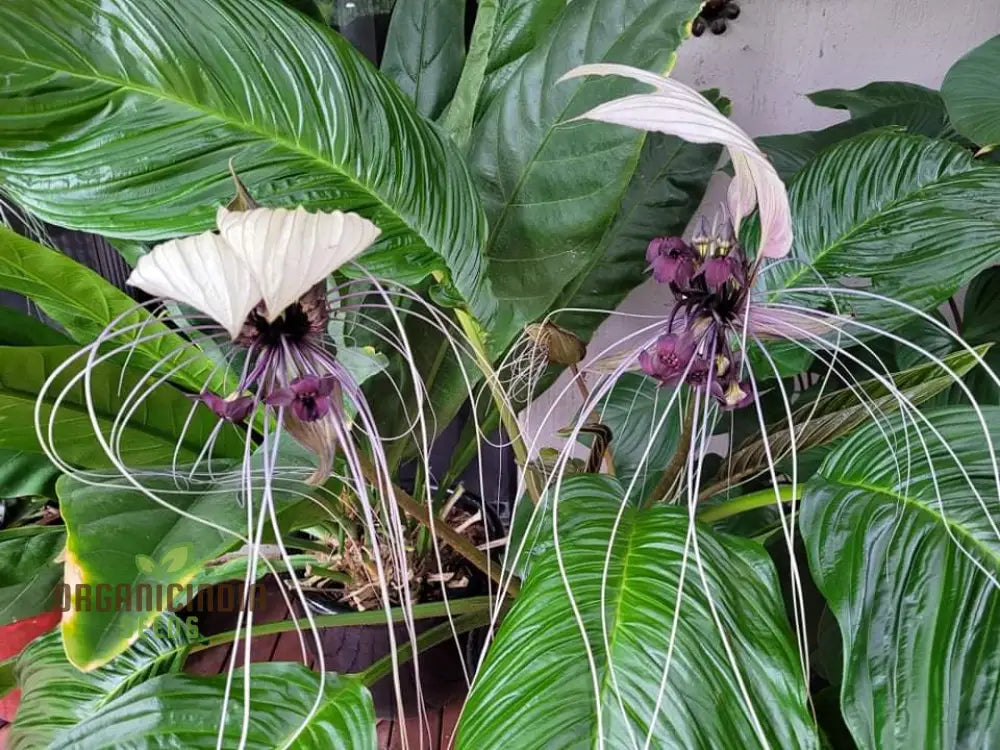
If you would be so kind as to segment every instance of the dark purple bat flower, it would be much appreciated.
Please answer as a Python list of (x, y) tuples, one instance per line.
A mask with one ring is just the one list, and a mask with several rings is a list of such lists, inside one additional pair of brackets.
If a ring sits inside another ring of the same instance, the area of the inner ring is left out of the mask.
[[(783, 314), (774, 310), (756, 310), (750, 307), (751, 287), (756, 270), (737, 241), (728, 215), (724, 212), (711, 227), (704, 217), (700, 217), (690, 245), (679, 237), (658, 237), (650, 243), (647, 253), (656, 281), (669, 284), (674, 300), (664, 334), (650, 347), (639, 354), (638, 361), (643, 372), (669, 387), (684, 382), (707, 389), (724, 410), (743, 408), (753, 402), (754, 389), (749, 382), (741, 379), (742, 354), (740, 348), (745, 331), (762, 338), (771, 337), (782, 326)], [(808, 318), (797, 315), (797, 326), (809, 325)]]

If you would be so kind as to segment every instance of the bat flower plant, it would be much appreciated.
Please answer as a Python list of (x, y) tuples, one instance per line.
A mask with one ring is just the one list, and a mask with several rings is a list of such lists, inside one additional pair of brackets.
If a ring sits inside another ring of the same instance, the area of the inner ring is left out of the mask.
[[(0, 287), (31, 300), (30, 315), (0, 306), (0, 720), (0, 746), (12, 748), (438, 748), (779, 748), (996, 747), (1000, 716), (1000, 379), (997, 375), (1000, 166), (990, 157), (1000, 51), (995, 38), (957, 62), (938, 91), (896, 81), (811, 95), (852, 118), (825, 131), (753, 138), (735, 124), (742, 112), (716, 91), (700, 92), (666, 75), (704, 6), (699, 0), (480, 2), (468, 35), (461, 0), (396, 0), (378, 69), (339, 35), (369, 4), (226, 0), (4, 0), (1, 11), (0, 89), (0, 273)], [(51, 226), (103, 235), (130, 267), (119, 289), (56, 248)], [(714, 177), (727, 192), (716, 210), (705, 198)]]

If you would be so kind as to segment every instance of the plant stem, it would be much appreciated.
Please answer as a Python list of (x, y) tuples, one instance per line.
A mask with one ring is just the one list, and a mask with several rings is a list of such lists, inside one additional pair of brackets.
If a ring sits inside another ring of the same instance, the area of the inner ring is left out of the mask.
[(955, 320), (956, 333), (960, 335), (962, 334), (963, 324), (962, 316), (954, 297), (949, 297), (948, 303)]
[(772, 487), (739, 497), (721, 504), (704, 507), (698, 514), (698, 519), (709, 524), (741, 513), (775, 504), (776, 500), (786, 503), (798, 500), (802, 496), (801, 484), (794, 486), (794, 493), (792, 485), (783, 485), (778, 487), (777, 491)]
[[(407, 514), (439, 536), (452, 548), (481, 571), (492, 578), (498, 584), (503, 585), (503, 571), (502, 566), (491, 561), (488, 556), (468, 540), (443, 521), (434, 522), (428, 509), (395, 484), (389, 484), (396, 504)], [(359, 457), (366, 477), (371, 484), (378, 486), (379, 478), (363, 455)], [(507, 584), (507, 592), (515, 597), (519, 590), (519, 583), (512, 575)]]
[[(579, 371), (577, 364), (570, 364), (568, 368), (574, 381), (577, 385), (583, 399), (584, 405), (590, 401), (591, 393)], [(616, 475), (613, 459), (613, 451), (609, 444), (604, 451), (603, 461), (606, 472), (611, 476)], [(598, 422), (596, 411), (592, 411), (588, 419), (594, 422)], [(612, 443), (615, 436), (612, 435)]]
[[(458, 618), (453, 622), (445, 622), (431, 628), (416, 637), (417, 652), (421, 652), (448, 640), (456, 634), (461, 634), (490, 622), (490, 614), (488, 610), (481, 610)], [(393, 669), (393, 656), (391, 653), (379, 659), (357, 675), (366, 687), (370, 687), (381, 678), (391, 673)], [(395, 653), (396, 663), (401, 664), (413, 658), (413, 644), (408, 642), (397, 649)]]
[[(381, 625), (387, 622), (387, 615), (382, 609), (362, 612), (347, 612), (340, 614), (314, 616), (313, 621), (318, 628), (366, 625)], [(298, 628), (309, 627), (309, 618), (299, 618), (295, 620), (285, 620), (255, 625), (252, 629), (254, 637), (292, 631)], [(492, 597), (483, 596), (450, 601), (449, 605), (452, 615), (467, 615), (471, 613), (488, 612)], [(447, 616), (448, 612), (445, 608), (444, 602), (433, 602), (413, 605), (410, 610), (414, 619)], [(211, 636), (191, 649), (191, 653), (234, 641), (237, 637), (236, 630), (231, 630)], [(393, 623), (403, 621), (407, 608), (397, 607), (391, 609), (389, 615)]]
[(695, 406), (693, 398), (687, 404), (682, 430), (677, 449), (670, 463), (664, 471), (662, 477), (644, 503), (644, 507), (648, 507), (664, 498), (670, 491), (685, 467), (688, 461), (692, 438)]
[[(527, 449), (522, 438), (515, 414), (509, 409), (499, 384), (487, 375), (487, 383), (499, 414), (504, 431), (511, 442), (511, 446), (518, 463), (523, 467), (527, 491), (536, 505), (541, 494), (536, 475), (529, 470)], [(478, 325), (464, 310), (456, 309), (456, 315), (464, 331), (473, 345), (483, 373), (490, 373), (492, 369), (485, 343)]]

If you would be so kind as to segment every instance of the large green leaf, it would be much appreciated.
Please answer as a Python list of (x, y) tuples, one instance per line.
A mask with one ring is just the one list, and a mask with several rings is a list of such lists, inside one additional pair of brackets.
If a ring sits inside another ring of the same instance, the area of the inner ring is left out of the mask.
[(453, 93), (462, 70), (465, 50), (464, 37), (465, 0), (398, 0), (394, 7), (381, 65), (381, 71), (393, 80), (411, 97), (420, 113), (429, 118), (438, 118)]
[[(206, 407), (196, 406), (182, 392), (162, 382), (145, 397), (122, 432), (118, 448), (124, 462), (131, 465), (171, 464), (174, 460), (192, 462), (197, 458), (218, 423), (217, 419)], [(0, 448), (41, 453), (34, 422), (37, 397), (45, 380), (67, 359), (78, 351), (75, 347), (0, 347)], [(56, 451), (67, 462), (86, 467), (102, 467), (113, 465), (94, 435), (83, 379), (68, 388), (58, 407), (52, 437)], [(148, 389), (152, 382), (142, 372), (103, 362), (90, 369), (90, 405), (102, 434), (109, 440), (112, 426), (136, 384)], [(78, 360), (55, 378), (48, 390), (39, 414), (42, 425), (47, 425), (55, 401), (65, 387), (81, 370), (83, 360)], [(243, 452), (244, 438), (227, 424), (218, 434), (212, 453), (219, 457), (239, 456)]]
[[(68, 583), (95, 586), (128, 584), (133, 592), (138, 585), (185, 586), (195, 580), (209, 561), (239, 545), (237, 534), (246, 535), (246, 510), (238, 476), (217, 483), (195, 482), (175, 484), (173, 478), (138, 478), (143, 487), (188, 516), (156, 502), (125, 480), (108, 474), (97, 486), (66, 476), (56, 485), (67, 532), (65, 579)], [(105, 663), (123, 650), (131, 637), (152, 623), (157, 611), (75, 606), (62, 620), (68, 658), (81, 668), (90, 668)], [(305, 524), (295, 512), (301, 502), (313, 507), (310, 501), (301, 499), (312, 489), (299, 482), (275, 481), (272, 500), (284, 528), (283, 514)], [(259, 490), (254, 497), (255, 507), (260, 501)], [(216, 465), (213, 470), (222, 471), (227, 467)]]
[[(720, 468), (726, 475), (742, 475), (757, 469), (763, 470), (768, 465), (768, 450), (775, 461), (790, 454), (793, 435), (798, 459), (807, 451), (838, 439), (872, 419), (872, 414), (880, 416), (890, 414), (899, 409), (902, 403), (883, 383), (889, 378), (880, 372), (881, 379), (872, 378), (853, 384), (853, 390), (848, 388), (825, 394), (818, 402), (811, 398), (791, 413), (794, 432), (789, 429), (788, 416), (784, 413), (765, 428), (766, 441), (761, 437), (759, 425)], [(953, 387), (956, 381), (936, 363), (928, 361), (904, 371), (892, 374), (892, 382), (896, 389), (914, 405), (921, 404)], [(964, 350), (942, 358), (942, 362), (960, 378), (977, 367), (975, 356)], [(976, 351), (979, 356), (985, 356), (989, 347), (985, 346)], [(860, 402), (861, 394), (865, 396), (865, 403)]]
[[(993, 343), (1000, 343), (1000, 295), (996, 294), (1000, 286), (1000, 267), (991, 267), (979, 274), (969, 285), (966, 292), (962, 320), (961, 335), (965, 340), (974, 344)], [(971, 372), (967, 378), (967, 383), (975, 396), (980, 403), (1000, 404), (1000, 388), (989, 374), (980, 367)], [(994, 345), (985, 357), (986, 363), (994, 373), (1000, 373), (1000, 346)]]
[(67, 337), (38, 319), (12, 309), (0, 306), (0, 344), (7, 346), (48, 346), (73, 343)]
[(573, 312), (560, 314), (556, 322), (587, 340), (605, 318), (605, 311), (614, 310), (627, 294), (648, 278), (645, 252), (650, 240), (658, 236), (681, 235), (700, 204), (720, 154), (721, 148), (687, 143), (681, 139), (650, 133), (643, 146), (638, 164), (615, 216), (598, 243), (588, 263), (562, 290), (552, 304), (552, 308), (580, 308), (592, 311), (587, 313)]
[[(968, 408), (951, 408), (927, 414), (952, 449), (983, 500), (981, 504), (942, 442), (922, 425), (917, 426), (927, 443), (929, 460), (911, 431), (912, 461), (888, 448), (874, 424), (860, 431), (833, 453), (806, 488), (800, 519), (812, 573), (838, 621), (844, 644), (842, 711), (856, 741), (863, 748), (917, 748), (996, 747), (1000, 738), (1000, 652), (995, 646), (1000, 627), (1000, 542), (996, 529), (1000, 519), (991, 453), (976, 415)], [(1000, 408), (984, 410), (994, 447), (1000, 443)], [(895, 419), (896, 444), (904, 445), (903, 424)]]
[(850, 111), (851, 119), (820, 130), (761, 137), (756, 142), (768, 155), (781, 177), (787, 181), (820, 152), (836, 143), (878, 128), (898, 127), (910, 133), (942, 138), (951, 131), (943, 99), (938, 92), (916, 84), (900, 82), (875, 82), (855, 90), (831, 89), (814, 92), (808, 95), (811, 101), (820, 106)]
[(502, 304), (501, 321), (494, 330), (494, 347), (503, 348), (523, 324), (546, 312), (564, 286), (590, 265), (603, 248), (600, 241), (616, 217), (638, 163), (645, 137), (640, 131), (594, 123), (565, 123), (599, 102), (635, 88), (621, 79), (557, 82), (562, 75), (580, 63), (608, 61), (638, 65), (662, 73), (671, 68), (675, 49), (688, 34), (689, 23), (702, 5), (695, 0), (624, 0), (612, 3), (595, 0), (577, 0), (568, 5), (493, 98), (473, 131), (469, 159), (492, 228), (487, 250), (494, 289)]
[[(16, 676), (23, 695), (9, 741), (9, 750), (28, 750), (60, 744), (73, 727), (147, 680), (162, 674), (179, 671), (190, 647), (190, 634), (177, 617), (168, 613), (161, 616), (155, 627), (142, 633), (129, 649), (101, 668), (88, 672), (81, 672), (68, 661), (64, 652), (60, 630), (53, 631), (32, 642), (20, 656), (16, 666)], [(113, 742), (105, 746), (123, 747), (120, 743)]]
[(55, 561), (65, 542), (65, 530), (58, 526), (29, 526), (0, 531), (0, 626), (48, 611), (59, 603), (62, 566)]
[(61, 225), (132, 239), (154, 239), (204, 230), (214, 224), (215, 208), (232, 198), (229, 159), (260, 203), (357, 210), (382, 229), (379, 241), (361, 260), (374, 274), (412, 283), (435, 271), (447, 275), (478, 317), (488, 319), (495, 308), (481, 253), (487, 227), (471, 181), (456, 148), (419, 116), (405, 95), (381, 76), (344, 39), (279, 3), (263, 0), (54, 0), (42, 6), (31, 0), (13, 0), (0, 6), (0, 27), (20, 31), (0, 37), (3, 121), (0, 125), (0, 181), (8, 193), (33, 214)]
[(482, 84), (476, 104), (477, 115), (481, 116), (496, 95), (522, 64), (525, 58), (539, 43), (551, 29), (554, 22), (567, 5), (567, 0), (499, 0), (486, 62)]
[(36, 496), (52, 497), (56, 480), (61, 471), (45, 456), (37, 453), (7, 449), (0, 449), (0, 499)]
[[(913, 135), (878, 133), (856, 137), (826, 150), (793, 180), (789, 189), (795, 237), (789, 261), (770, 266), (763, 278), (768, 290), (826, 286), (836, 290), (845, 278), (852, 279), (848, 286), (890, 298), (882, 300), (847, 294), (836, 295), (842, 310), (883, 329), (893, 329), (912, 316), (891, 300), (926, 310), (937, 307), (978, 272), (1000, 258), (1000, 169), (975, 163), (971, 154), (958, 146)], [(829, 305), (829, 294), (823, 293), (772, 295), (780, 302), (802, 301), (815, 306)], [(748, 245), (754, 247), (756, 228), (752, 225)]]
[[(275, 663), (254, 665), (250, 673), (249, 730), (245, 747), (249, 750), (272, 750), (291, 747), (297, 750), (376, 750), (374, 707), (369, 693), (358, 679), (327, 672), (321, 694), (320, 676), (298, 664)], [(86, 719), (53, 743), (50, 749), (99, 750), (106, 748), (155, 748), (180, 747), (192, 750), (215, 750), (227, 676), (201, 678), (188, 675), (165, 675), (142, 684)], [(243, 713), (242, 671), (236, 672), (222, 739), (223, 748), (239, 746)]]
[(950, 116), (957, 130), (975, 143), (983, 146), (1000, 144), (1000, 83), (997, 79), (997, 72), (1000, 68), (1000, 34), (971, 51), (952, 66), (942, 84), (942, 93)]
[(825, 89), (808, 94), (808, 98), (818, 106), (849, 111), (852, 118), (861, 118), (889, 107), (907, 104), (919, 105), (929, 110), (936, 110), (943, 107), (942, 96), (936, 91), (915, 83), (892, 81), (877, 81), (854, 90), (836, 89)]
[[(503, 623), (474, 684), (459, 726), (456, 747), (460, 750), (505, 746), (526, 750), (537, 748), (641, 747), (649, 731), (655, 748), (817, 747), (817, 741), (806, 704), (805, 689), (782, 606), (776, 574), (763, 548), (745, 540), (721, 536), (699, 525), (696, 533), (707, 591), (691, 550), (683, 559), (689, 523), (685, 510), (660, 505), (645, 511), (626, 507), (612, 543), (611, 536), (623, 490), (613, 478), (592, 475), (566, 479), (565, 486), (576, 497), (559, 501), (558, 544), (577, 611), (570, 605), (553, 542), (539, 548), (521, 592)], [(683, 595), (667, 680), (654, 718), (683, 571)], [(603, 602), (601, 581), (606, 559), (609, 566)], [(585, 630), (593, 661), (593, 674), (581, 630)], [(720, 624), (732, 656), (728, 656), (716, 620)], [(602, 612), (608, 637), (602, 638)], [(734, 663), (749, 702), (735, 676)]]
[[(20, 293), (31, 300), (80, 344), (90, 344), (114, 321), (116, 330), (132, 329), (114, 337), (111, 344), (120, 346), (140, 338), (145, 339), (135, 345), (131, 361), (136, 365), (155, 366), (161, 363), (159, 373), (166, 373), (177, 367), (173, 379), (197, 391), (209, 386), (222, 389), (221, 377), (213, 376), (214, 364), (183, 339), (153, 318), (145, 308), (137, 308), (134, 300), (105, 280), (100, 275), (59, 252), (43, 246), (0, 226), (0, 288)], [(55, 331), (43, 335), (38, 329), (41, 323), (30, 323), (7, 343), (19, 345), (63, 344)], [(4, 181), (0, 146), (0, 185)], [(7, 10), (0, 7), (0, 17)], [(0, 125), (1, 141), (4, 126)]]
[(947, 116), (943, 104), (939, 101), (937, 107), (911, 102), (888, 106), (821, 130), (761, 137), (756, 139), (758, 146), (768, 155), (782, 179), (788, 181), (821, 152), (837, 143), (876, 129), (902, 129), (909, 133), (936, 138), (942, 136), (947, 130)]

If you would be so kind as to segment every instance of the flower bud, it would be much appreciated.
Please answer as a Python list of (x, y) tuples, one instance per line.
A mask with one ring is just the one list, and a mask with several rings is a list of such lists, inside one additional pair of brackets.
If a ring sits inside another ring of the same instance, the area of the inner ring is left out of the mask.
[(580, 338), (573, 333), (550, 322), (545, 322), (538, 324), (530, 324), (525, 327), (525, 334), (543, 349), (550, 362), (566, 366), (578, 364), (586, 357), (586, 347)]

